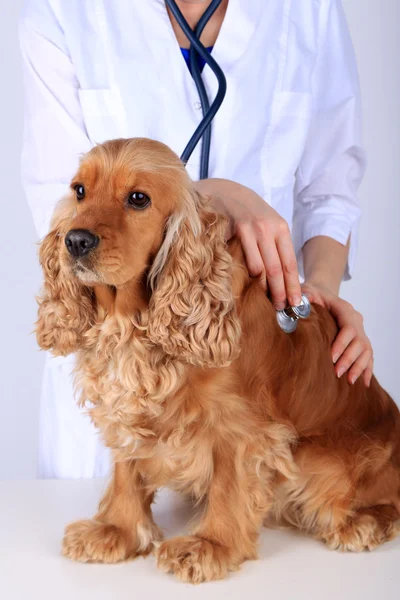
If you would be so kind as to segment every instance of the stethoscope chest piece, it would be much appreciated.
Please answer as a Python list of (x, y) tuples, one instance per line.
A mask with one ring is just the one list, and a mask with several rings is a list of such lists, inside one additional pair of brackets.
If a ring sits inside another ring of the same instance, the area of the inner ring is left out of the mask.
[(304, 319), (309, 317), (311, 311), (311, 307), (310, 303), (308, 299), (305, 295), (302, 295), (302, 302), (299, 306), (289, 307), (282, 310), (277, 311), (277, 321), (280, 327), (283, 331), (287, 333), (291, 333), (296, 330), (299, 319)]

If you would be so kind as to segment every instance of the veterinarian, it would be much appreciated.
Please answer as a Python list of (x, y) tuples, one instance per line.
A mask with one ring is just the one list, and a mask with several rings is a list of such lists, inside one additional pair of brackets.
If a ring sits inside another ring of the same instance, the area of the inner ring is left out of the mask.
[[(341, 279), (350, 279), (354, 266), (360, 210), (355, 196), (366, 165), (361, 143), (359, 83), (353, 50), (340, 0), (251, 0), (224, 0), (206, 27), (201, 38), (223, 70), (227, 80), (227, 95), (212, 125), (210, 178), (197, 183), (200, 191), (211, 196), (217, 209), (229, 216), (230, 232), (240, 237), (250, 273), (265, 287), (277, 309), (300, 303), (299, 270), (305, 281), (301, 287), (311, 300), (328, 306), (341, 328), (331, 350), (337, 376), (347, 376), (351, 382), (362, 376), (368, 386), (373, 366), (372, 350), (359, 313), (338, 296)], [(25, 88), (25, 127), (22, 165), (23, 181), (39, 237), (47, 233), (55, 203), (66, 193), (80, 156), (98, 142), (120, 137), (150, 137), (164, 142), (180, 155), (202, 116), (201, 104), (187, 63), (189, 42), (162, 0), (68, 0), (28, 0), (19, 23)], [(46, 477), (91, 477), (107, 473), (108, 455), (87, 417), (74, 404), (72, 381), (73, 358), (47, 358), (41, 401), (39, 476)], [(176, 0), (181, 11), (193, 29), (211, 0)], [(193, 180), (199, 179), (200, 144), (186, 166)], [(217, 83), (208, 65), (202, 75), (210, 99), (215, 96)]]

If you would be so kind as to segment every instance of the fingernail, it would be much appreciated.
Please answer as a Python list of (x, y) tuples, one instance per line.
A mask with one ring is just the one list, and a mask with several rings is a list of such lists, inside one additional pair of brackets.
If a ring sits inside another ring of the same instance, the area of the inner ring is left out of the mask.
[(286, 307), (285, 303), (279, 303), (275, 305), (276, 310), (282, 310)]
[(353, 376), (350, 378), (350, 382), (353, 386), (356, 381), (358, 377), (357, 376)]
[(335, 364), (337, 361), (339, 357), (339, 354), (334, 354), (333, 357), (333, 363)]
[(337, 377), (340, 378), (341, 378), (341, 377), (344, 373), (345, 372), (345, 368), (341, 367), (338, 371), (337, 373)]
[(292, 305), (295, 306), (299, 306), (302, 302), (302, 300), (300, 296), (293, 296), (292, 299)]

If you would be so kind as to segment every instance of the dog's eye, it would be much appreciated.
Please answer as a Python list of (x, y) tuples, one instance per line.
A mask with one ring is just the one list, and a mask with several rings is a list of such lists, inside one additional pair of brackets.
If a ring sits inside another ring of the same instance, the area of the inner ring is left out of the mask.
[(129, 195), (127, 201), (128, 205), (140, 210), (146, 208), (150, 203), (151, 202), (149, 196), (141, 192), (134, 192), (130, 194)]
[(74, 187), (76, 194), (77, 200), (80, 201), (84, 199), (85, 195), (85, 189), (83, 185), (78, 184)]

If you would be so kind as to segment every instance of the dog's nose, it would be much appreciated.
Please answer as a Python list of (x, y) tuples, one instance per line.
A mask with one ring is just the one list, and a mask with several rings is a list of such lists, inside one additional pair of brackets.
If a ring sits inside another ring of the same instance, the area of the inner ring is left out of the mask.
[(82, 229), (73, 229), (68, 232), (65, 237), (65, 244), (70, 254), (75, 257), (82, 257), (86, 255), (99, 244), (99, 237), (94, 234), (88, 230)]

